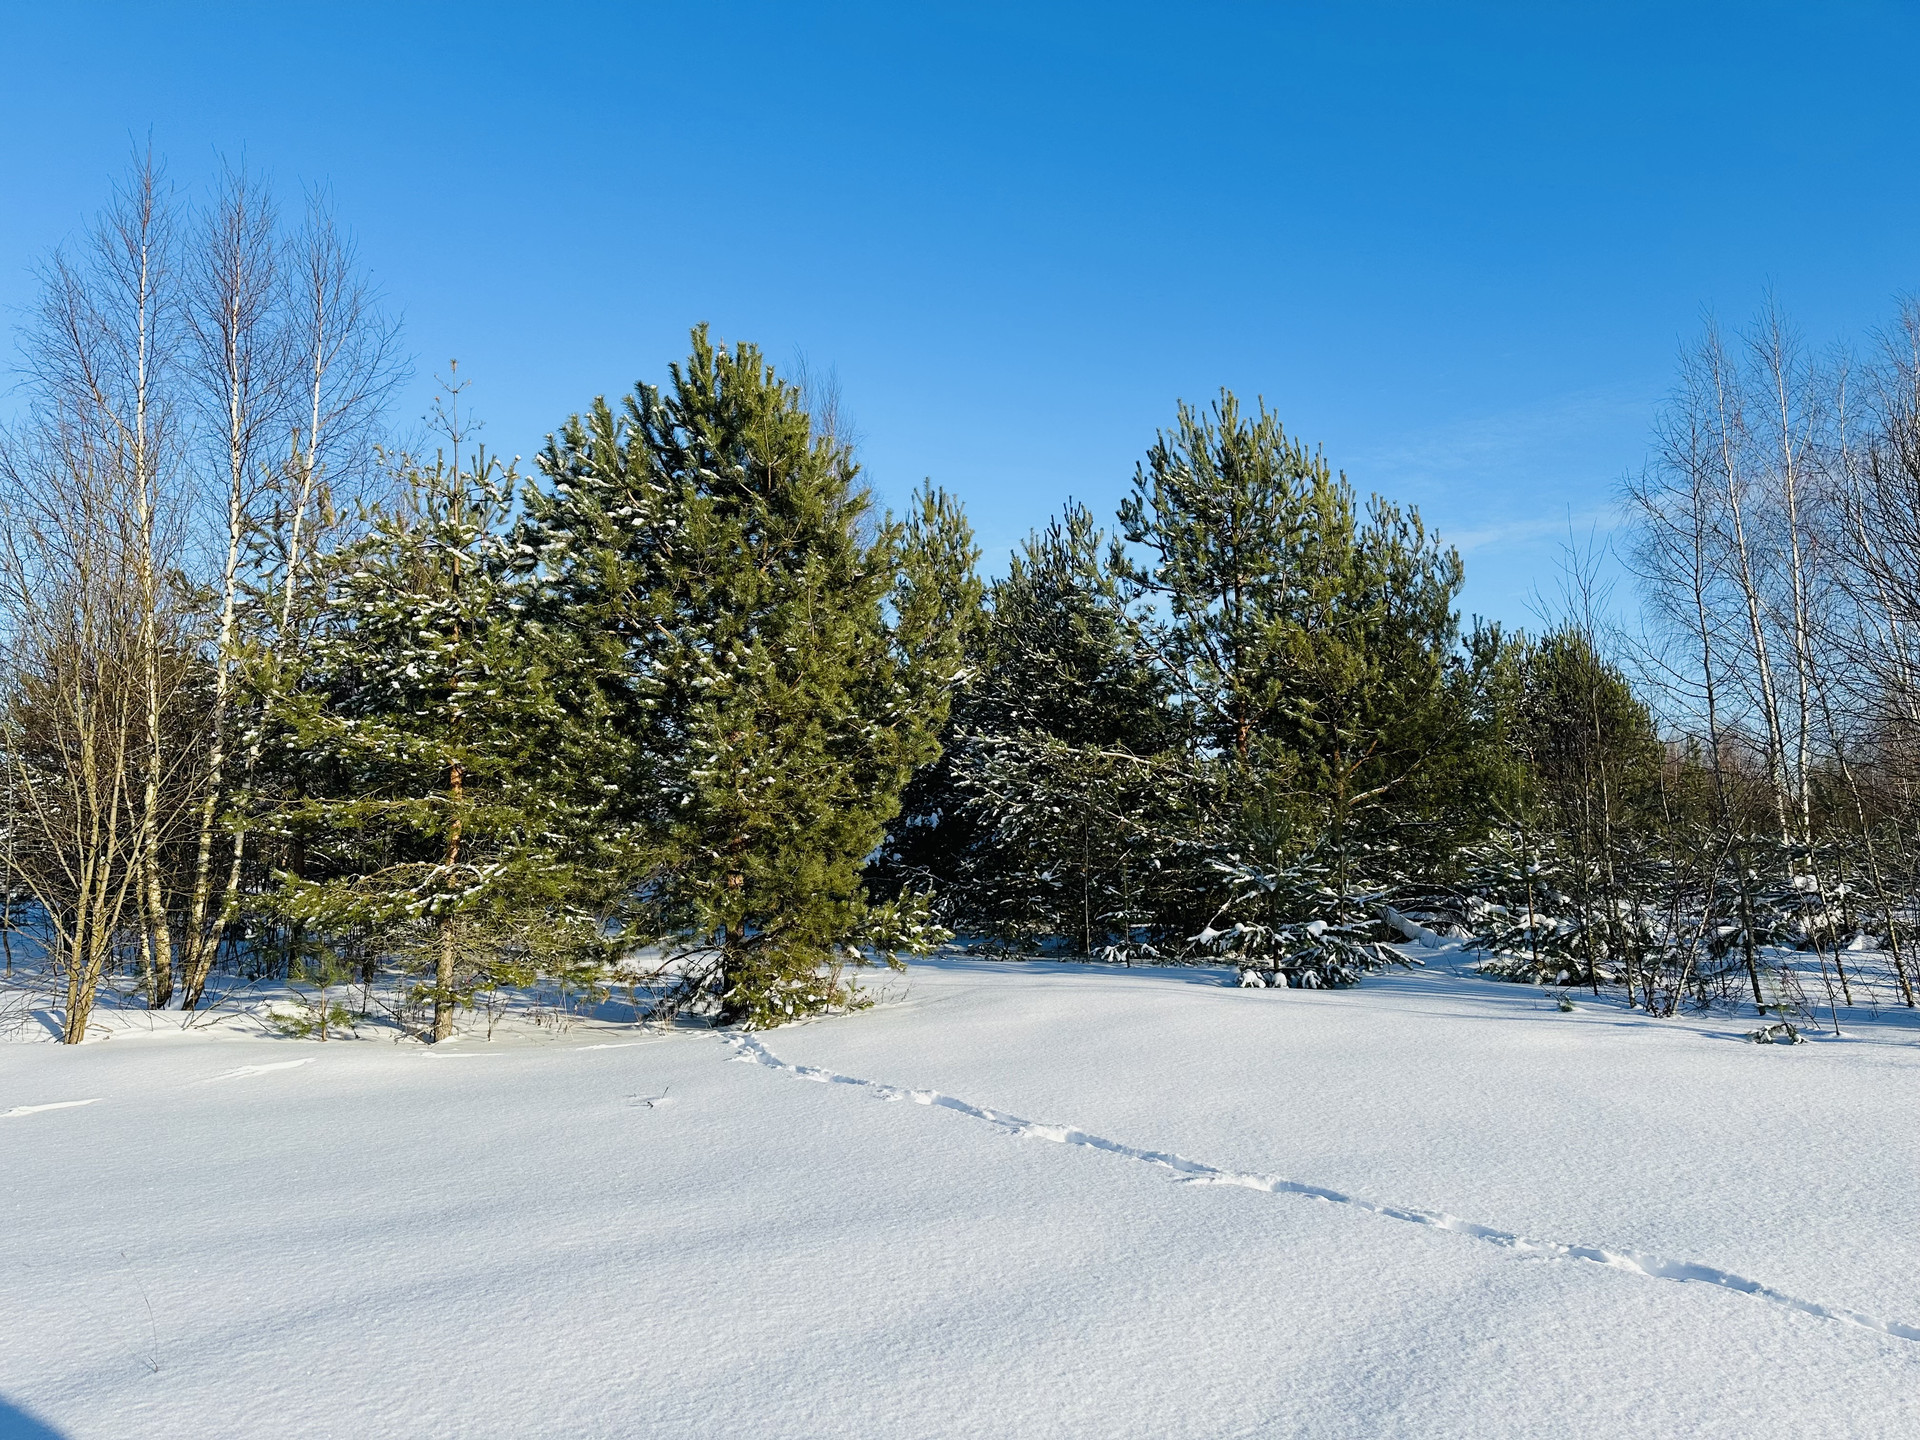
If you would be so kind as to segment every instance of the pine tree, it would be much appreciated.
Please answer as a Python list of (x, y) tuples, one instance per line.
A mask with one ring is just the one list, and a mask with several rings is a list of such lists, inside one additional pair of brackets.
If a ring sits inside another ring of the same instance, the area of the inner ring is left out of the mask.
[(1145, 558), (1118, 557), (1129, 599), (1149, 598), (1157, 609), (1143, 623), (1178, 700), (1213, 753), (1228, 758), (1244, 777), (1271, 764), (1269, 738), (1283, 712), (1292, 666), (1286, 653), (1299, 590), (1320, 532), (1337, 528), (1338, 489), (1322, 457), (1286, 435), (1278, 419), (1261, 406), (1253, 418), (1243, 419), (1236, 397), (1226, 391), (1209, 414), (1180, 404), (1174, 432), (1158, 436), (1119, 511), (1123, 533)]
[(1069, 503), (1061, 517), (1027, 539), (1005, 578), (993, 584), (987, 622), (975, 645), (978, 673), (955, 714), (953, 752), (943, 763), (935, 823), (905, 827), (891, 854), (918, 858), (951, 896), (961, 924), (999, 944), (1029, 950), (1059, 940), (1084, 955), (1126, 958), (1164, 954), (1185, 935), (1174, 901), (1194, 825), (1194, 770), (1186, 761), (1185, 732), (1168, 706), (1164, 678), (1145, 653), (1118, 590), (1114, 553), (1086, 507)]
[(592, 783), (580, 783), (605, 757), (598, 720), (569, 699), (571, 660), (562, 637), (528, 616), (529, 585), (511, 562), (510, 526), (516, 477), (480, 452), (463, 457), (456, 438), (453, 454), (403, 466), (400, 503), (374, 513), (366, 535), (328, 558), (326, 617), (305, 668), (270, 707), (282, 748), (302, 752), (306, 792), (274, 806), (253, 824), (301, 841), (307, 873), (282, 875), (276, 905), (322, 954), (292, 956), (294, 970), (331, 975), (339, 952), (398, 960), (429, 977), (417, 995), (432, 1006), (431, 1039), (450, 1036), (457, 1007), (482, 986), (529, 981), (539, 969), (594, 967), (606, 957), (595, 897), (611, 867)]
[[(989, 826), (969, 809), (958, 777), (965, 738), (976, 729), (977, 698), (993, 670), (987, 647), (990, 614), (977, 572), (979, 553), (967, 529), (964, 551), (951, 556), (944, 569), (964, 581), (964, 592), (955, 595), (949, 608), (959, 663), (936, 760), (916, 771), (902, 792), (898, 813), (888, 824), (884, 841), (868, 867), (867, 882), (875, 895), (893, 898), (914, 893), (929, 894), (942, 927), (979, 929), (979, 906), (973, 891), (973, 868), (989, 850)], [(917, 528), (929, 517), (923, 507), (910, 518)]]
[(531, 501), (523, 551), (544, 577), (546, 614), (595, 643), (597, 677), (634, 757), (616, 806), (647, 842), (646, 880), (634, 893), (635, 934), (664, 947), (682, 1002), (713, 998), (721, 1020), (760, 1026), (855, 1000), (842, 966), (922, 952), (943, 938), (917, 893), (879, 904), (867, 897), (862, 876), (913, 772), (933, 760), (962, 661), (956, 617), (976, 601), (966, 523), (952, 501), (928, 491), (908, 524), (875, 515), (850, 448), (814, 426), (795, 387), (782, 381), (752, 345), (716, 346), (702, 327), (664, 389), (641, 384), (617, 413), (603, 400), (552, 438), (540, 462), (551, 489)]
[(1353, 985), (1367, 972), (1409, 962), (1395, 946), (1402, 937), (1387, 920), (1398, 876), (1388, 855), (1385, 864), (1358, 863), (1348, 849), (1324, 842), (1304, 852), (1293, 854), (1277, 867), (1267, 868), (1232, 857), (1215, 863), (1230, 888), (1218, 911), (1193, 940), (1199, 952), (1239, 967), (1243, 986), (1322, 988)]
[(1529, 759), (1540, 824), (1552, 837), (1566, 898), (1566, 943), (1580, 978), (1596, 988), (1602, 978), (1631, 979), (1647, 892), (1639, 884), (1659, 803), (1663, 753), (1652, 718), (1624, 675), (1598, 653), (1588, 635), (1565, 628), (1545, 637), (1527, 658), (1522, 738)]
[(1121, 508), (1122, 529), (1135, 550), (1121, 561), (1121, 576), (1145, 647), (1162, 665), (1175, 707), (1190, 722), (1222, 798), (1212, 830), (1215, 912), (1196, 944), (1241, 963), (1338, 984), (1389, 954), (1383, 907), (1415, 868), (1406, 848), (1445, 853), (1473, 758), (1493, 737), (1480, 696), (1499, 646), (1497, 635), (1463, 649), (1452, 603), (1462, 581), (1459, 558), (1427, 534), (1418, 515), (1375, 498), (1360, 515), (1351, 486), (1262, 406), (1249, 417), (1227, 391), (1207, 413), (1181, 405), (1173, 431), (1158, 437)]
[(1269, 859), (1330, 834), (1337, 852), (1367, 813), (1409, 798), (1447, 769), (1470, 742), (1473, 693), (1452, 605), (1462, 580), (1459, 558), (1428, 535), (1417, 514), (1375, 498), (1360, 517), (1351, 486), (1261, 407), (1249, 418), (1225, 391), (1209, 414), (1181, 405), (1174, 431), (1157, 439), (1120, 510), (1127, 538), (1144, 554), (1123, 569), (1131, 597), (1153, 602), (1141, 621), (1185, 711), (1233, 776), (1244, 837)]
[(980, 819), (984, 840), (968, 869), (964, 892), (983, 933), (1016, 950), (1034, 950), (1059, 942), (1081, 956), (1129, 962), (1175, 955), (1201, 913), (1209, 880), (1203, 818), (1208, 814), (1206, 780), (1179, 752), (1137, 755), (1120, 748), (1072, 745), (1040, 732), (970, 735), (962, 752), (961, 781), (968, 813)]
[(1179, 746), (1186, 737), (1169, 707), (1166, 676), (1144, 649), (1120, 589), (1124, 560), (1085, 506), (1070, 501), (1047, 528), (1030, 536), (1011, 560), (1008, 576), (992, 585), (985, 671), (978, 686), (972, 715), (981, 729), (995, 733), (1029, 732), (1047, 735), (1071, 745), (1122, 746), (1141, 755)]

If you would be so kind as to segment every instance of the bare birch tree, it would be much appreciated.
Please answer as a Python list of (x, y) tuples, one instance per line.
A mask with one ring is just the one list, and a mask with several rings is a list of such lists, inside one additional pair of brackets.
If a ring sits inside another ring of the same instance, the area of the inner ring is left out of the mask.
[[(28, 417), (8, 443), (11, 567), (9, 704), (59, 659), (96, 687), (129, 666), (138, 683), (137, 731), (124, 738), (101, 718), (118, 701), (96, 694), (83, 727), (78, 693), (45, 686), (23, 718), (45, 727), (49, 695), (68, 695), (66, 752), (104, 777), (103, 745), (130, 768), (97, 805), (108, 870), (124, 881), (134, 909), (147, 1002), (161, 1008), (178, 992), (183, 1008), (199, 1007), (220, 944), (240, 912), (246, 827), (228, 824), (255, 777), (263, 732), (248, 666), (295, 663), (303, 576), (311, 567), (316, 532), (342, 513), (335, 498), (375, 474), (373, 425), (399, 373), (395, 336), (321, 196), (311, 197), (305, 221), (292, 236), (280, 230), (268, 190), (243, 170), (226, 170), (205, 213), (184, 222), (151, 152), (139, 156), (92, 231), (43, 267), (41, 302), (23, 339)], [(54, 644), (58, 606), (73, 609), (73, 640)], [(97, 928), (68, 937), (83, 961), (96, 934)], [(214, 859), (227, 827), (235, 832), (226, 866)], [(131, 627), (108, 647), (109, 621)], [(25, 771), (8, 771), (19, 803)], [(128, 843), (116, 826), (128, 817), (135, 829)]]
[(211, 688), (182, 951), (183, 997), (190, 1007), (198, 1003), (234, 900), (232, 890), (215, 906), (213, 856), (218, 818), (228, 790), (234, 677), (239, 654), (239, 607), (246, 542), (262, 522), (262, 502), (272, 496), (277, 471), (270, 454), (286, 430), (296, 359), (290, 348), (275, 210), (269, 192), (242, 168), (224, 172), (215, 202), (201, 224), (188, 264), (185, 311), (193, 387), (205, 433), (208, 491), (220, 494), (218, 503), (205, 506), (204, 520), (216, 538), (218, 614), (207, 646)]
[(143, 927), (143, 957), (150, 1003), (164, 1004), (171, 993), (174, 958), (162, 859), (168, 817), (163, 807), (178, 749), (171, 744), (173, 711), (181, 697), (185, 672), (167, 657), (180, 654), (179, 638), (166, 630), (178, 616), (169, 563), (184, 543), (180, 421), (175, 386), (181, 339), (176, 270), (175, 207), (150, 150), (139, 156), (93, 230), (76, 254), (57, 254), (44, 272), (42, 305), (24, 346), (31, 386), (47, 433), (66, 436), (65, 448), (86, 447), (91, 490), (108, 508), (95, 523), (113, 522), (126, 532), (117, 557), (130, 567), (137, 604), (133, 649), (142, 684), (137, 883)]
[[(1702, 406), (1700, 392), (1684, 387), (1657, 424), (1655, 464), (1627, 482), (1624, 496), (1636, 536), (1630, 561), (1657, 632), (1642, 644), (1643, 658), (1662, 694), (1680, 700), (1679, 713), (1668, 716), (1685, 730), (1698, 726), (1709, 770), (1720, 845), (1733, 853), (1744, 826), (1736, 813), (1734, 777), (1729, 774), (1729, 754), (1738, 744), (1729, 727), (1725, 693), (1728, 656), (1725, 613), (1728, 596), (1720, 536), (1727, 532), (1718, 482), (1723, 452), (1714, 422), (1719, 408)], [(1746, 863), (1736, 863), (1742, 959), (1756, 1007), (1764, 1003), (1755, 944), (1752, 899)], [(1660, 631), (1679, 637), (1673, 656), (1657, 642)]]
[[(281, 251), (276, 361), (284, 362), (283, 409), (273, 410), (286, 428), (260, 518), (251, 524), (255, 581), (250, 607), (257, 632), (252, 638), (253, 690), (267, 696), (280, 689), (279, 671), (298, 660), (303, 588), (317, 552), (316, 529), (330, 527), (352, 513), (339, 501), (358, 498), (358, 491), (379, 472), (374, 460), (376, 430), (387, 400), (402, 375), (396, 324), (386, 315), (323, 195), (310, 195), (304, 224)], [(218, 937), (237, 917), (242, 898), (248, 829), (243, 823), (233, 827), (222, 907), (204, 948), (197, 954), (183, 988), (183, 1008), (200, 1005)], [(271, 716), (256, 715), (238, 780), (237, 802), (243, 809), (256, 778)]]
[(98, 992), (129, 922), (138, 918), (147, 838), (140, 805), (148, 686), (140, 640), (144, 627), (136, 557), (128, 554), (126, 470), (87, 428), (40, 416), (31, 428), (0, 443), (0, 635), (4, 642), (4, 706), (0, 710), (0, 751), (11, 807), (7, 879), (33, 897), (48, 936), (47, 968), (64, 983), (63, 1040), (72, 1044), (84, 1039)]
[(1792, 758), (1788, 781), (1797, 818), (1796, 832), (1803, 843), (1811, 843), (1813, 832), (1811, 771), (1815, 731), (1814, 692), (1812, 536), (1810, 506), (1818, 477), (1822, 403), (1819, 382), (1775, 302), (1770, 301), (1746, 339), (1753, 367), (1753, 388), (1765, 411), (1765, 468), (1777, 560), (1774, 570), (1784, 584), (1775, 602), (1776, 628), (1783, 630), (1794, 683)]
[(1699, 405), (1715, 446), (1724, 501), (1725, 571), (1744, 619), (1745, 654), (1733, 673), (1749, 678), (1762, 729), (1760, 739), (1770, 780), (1779, 836), (1784, 844), (1791, 834), (1788, 812), (1786, 764), (1787, 746), (1768, 627), (1768, 593), (1762, 558), (1751, 532), (1750, 514), (1755, 502), (1756, 481), (1752, 461), (1754, 443), (1744, 376), (1727, 352), (1716, 323), (1709, 323), (1699, 345), (1682, 359), (1684, 403)]

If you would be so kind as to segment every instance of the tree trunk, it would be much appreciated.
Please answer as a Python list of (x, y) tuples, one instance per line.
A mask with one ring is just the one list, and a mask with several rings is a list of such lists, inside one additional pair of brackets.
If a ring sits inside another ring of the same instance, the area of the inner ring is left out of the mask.
[[(194, 871), (182, 967), (187, 1010), (197, 1005), (217, 951), (223, 924), (208, 924), (212, 895), (212, 860), (215, 825), (225, 774), (226, 717), (232, 673), (233, 643), (237, 613), (237, 573), (244, 523), (243, 507), (244, 461), (237, 442), (230, 439), (227, 549), (222, 573), (222, 605), (215, 647), (214, 693), (209, 722), (209, 752), (206, 790), (200, 809)], [(226, 918), (224, 904), (219, 919)]]
[(436, 967), (432, 1039), (436, 1043), (450, 1038), (453, 1034), (455, 1009), (453, 997), (455, 974), (455, 939), (451, 917), (443, 917), (440, 922), (439, 945)]
[[(433, 1039), (435, 1043), (450, 1038), (453, 1033), (455, 1010), (455, 939), (453, 917), (450, 911), (441, 917), (434, 998)], [(462, 831), (463, 767), (457, 760), (449, 766), (449, 798), (453, 809), (444, 862), (447, 871), (445, 883), (450, 892), (455, 889), (454, 869), (459, 859)]]
[(1772, 782), (1778, 829), (1783, 844), (1792, 835), (1787, 809), (1786, 751), (1780, 705), (1765, 632), (1761, 586), (1752, 561), (1741, 498), (1742, 468), (1736, 453), (1737, 435), (1746, 434), (1744, 419), (1738, 415), (1738, 400), (1731, 390), (1738, 382), (1728, 373), (1728, 364), (1716, 333), (1707, 341), (1707, 357), (1719, 407), (1718, 438), (1735, 564), (1733, 576), (1744, 603), (1760, 704), (1766, 729), (1769, 775)]

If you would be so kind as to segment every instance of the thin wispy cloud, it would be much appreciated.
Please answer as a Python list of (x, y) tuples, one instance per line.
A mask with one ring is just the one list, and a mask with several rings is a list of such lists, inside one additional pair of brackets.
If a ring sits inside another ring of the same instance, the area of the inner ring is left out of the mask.
[[(1658, 397), (1644, 387), (1621, 385), (1569, 393), (1531, 406), (1471, 417), (1406, 434), (1372, 451), (1362, 450), (1356, 457), (1355, 472), (1401, 483), (1478, 473), (1494, 479), (1548, 467), (1559, 476), (1574, 468), (1589, 474), (1631, 463), (1625, 451), (1641, 447)], [(1594, 442), (1601, 442), (1607, 450), (1597, 454)]]
[(1413, 430), (1357, 454), (1348, 473), (1362, 493), (1374, 491), (1417, 506), (1430, 529), (1458, 550), (1467, 563), (1466, 610), (1529, 625), (1538, 620), (1538, 596), (1553, 589), (1566, 550), (1594, 547), (1603, 553), (1603, 571), (1620, 581), (1611, 540), (1625, 521), (1616, 501), (1619, 481), (1645, 457), (1648, 428), (1660, 400), (1654, 386), (1620, 385), (1569, 392), (1532, 404)]
[(1586, 544), (1590, 540), (1604, 541), (1620, 526), (1622, 518), (1616, 506), (1606, 505), (1556, 515), (1544, 515), (1451, 530), (1445, 537), (1463, 556), (1507, 546), (1532, 546), (1545, 542)]

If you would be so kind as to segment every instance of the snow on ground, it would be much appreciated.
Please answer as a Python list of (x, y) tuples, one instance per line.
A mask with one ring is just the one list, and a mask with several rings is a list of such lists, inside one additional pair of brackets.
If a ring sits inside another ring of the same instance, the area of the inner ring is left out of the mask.
[(1538, 990), (1455, 975), (1443, 964), (1340, 992), (1234, 990), (1220, 972), (937, 961), (889, 983), (879, 1009), (745, 1038), (700, 1031), (510, 1027), (441, 1047), (258, 1038), (240, 1027), (121, 1029), (105, 1043), (0, 1045), (0, 1437), (526, 1436), (983, 1437), (1476, 1436), (1920, 1435), (1920, 1034), (1901, 1014), (1840, 1016), (1846, 1036), (1788, 1048), (1747, 1044), (1751, 1020), (1650, 1020), (1602, 1000), (1562, 1014)]

